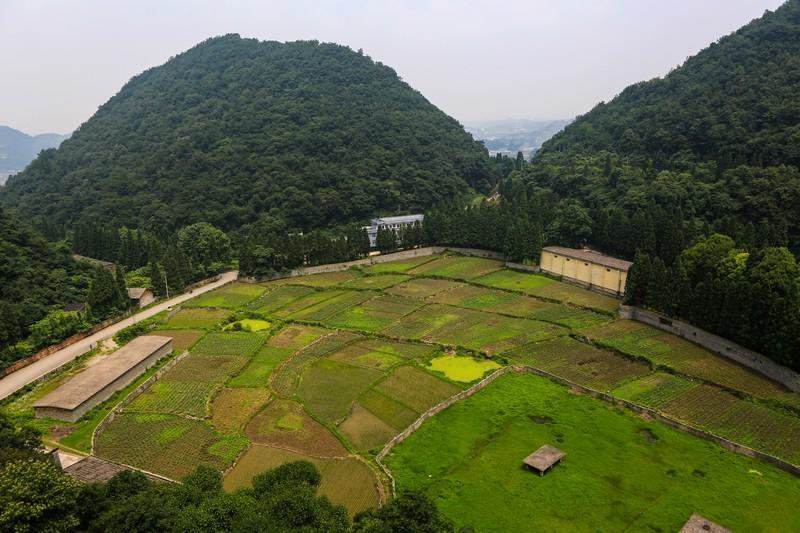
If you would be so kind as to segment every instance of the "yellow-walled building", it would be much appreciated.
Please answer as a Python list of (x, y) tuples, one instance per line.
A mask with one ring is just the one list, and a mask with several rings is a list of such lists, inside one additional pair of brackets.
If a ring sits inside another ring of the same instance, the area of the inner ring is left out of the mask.
[(542, 271), (576, 282), (587, 287), (618, 296), (624, 293), (628, 271), (632, 263), (624, 260), (608, 256), (592, 250), (582, 249), (574, 249), (557, 246), (543, 247), (541, 254), (540, 267)]

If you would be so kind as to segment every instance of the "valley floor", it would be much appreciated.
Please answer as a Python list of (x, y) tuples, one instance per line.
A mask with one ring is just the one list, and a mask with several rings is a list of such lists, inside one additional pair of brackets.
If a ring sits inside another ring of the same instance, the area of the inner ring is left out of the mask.
[[(374, 459), (383, 446), (428, 410), (498, 368), (511, 364), (529, 365), (568, 381), (635, 402), (689, 425), (729, 439), (794, 464), (800, 463), (800, 397), (762, 376), (677, 337), (616, 316), (618, 301), (541, 275), (510, 270), (495, 260), (456, 256), (429, 256), (338, 272), (285, 279), (259, 284), (231, 283), (153, 318), (154, 332), (173, 337), (176, 348), (190, 353), (97, 432), (96, 426), (131, 387), (74, 424), (32, 418), (31, 404), (80, 368), (80, 364), (4, 405), (14, 417), (37, 424), (58, 444), (179, 480), (202, 462), (224, 472), (227, 490), (249, 485), (254, 474), (302, 457), (316, 463), (323, 476), (321, 491), (353, 514), (386, 500), (390, 486)], [(479, 530), (516, 530), (533, 523), (541, 529), (678, 529), (693, 511), (743, 531), (798, 526), (798, 515), (788, 502), (799, 498), (797, 479), (788, 473), (591, 398), (569, 393), (564, 387), (540, 377), (508, 375), (432, 418), (387, 457), (399, 489), (420, 488), (432, 495), (448, 517)], [(521, 459), (546, 442), (566, 451), (566, 461), (542, 478), (521, 470)], [(781, 513), (766, 513), (768, 504)]]

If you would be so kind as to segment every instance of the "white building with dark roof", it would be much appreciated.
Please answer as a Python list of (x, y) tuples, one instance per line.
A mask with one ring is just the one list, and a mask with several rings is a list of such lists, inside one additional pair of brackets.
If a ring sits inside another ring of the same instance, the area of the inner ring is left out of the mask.
[(417, 223), (422, 223), (424, 218), (424, 214), (414, 214), (408, 215), (377, 218), (372, 219), (370, 226), (365, 226), (369, 239), (371, 247), (376, 247), (377, 243), (377, 234), (379, 229), (390, 229), (397, 232), (402, 228)]

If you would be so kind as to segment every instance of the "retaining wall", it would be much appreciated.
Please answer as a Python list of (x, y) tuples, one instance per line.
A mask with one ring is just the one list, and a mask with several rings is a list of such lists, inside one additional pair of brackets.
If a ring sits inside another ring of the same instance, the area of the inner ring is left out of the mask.
[(631, 306), (621, 305), (619, 311), (620, 317), (639, 321), (688, 340), (760, 373), (769, 378), (785, 386), (793, 392), (800, 392), (800, 374), (788, 368), (783, 366), (760, 354), (721, 337), (700, 329), (685, 322), (669, 318), (658, 313)]

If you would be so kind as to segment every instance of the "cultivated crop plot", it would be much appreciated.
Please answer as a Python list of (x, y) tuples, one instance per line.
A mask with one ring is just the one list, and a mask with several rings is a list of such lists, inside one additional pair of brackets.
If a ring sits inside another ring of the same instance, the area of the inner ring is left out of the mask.
[(162, 414), (123, 413), (115, 417), (99, 436), (96, 445), (96, 455), (121, 463), (137, 467), (175, 479), (181, 479), (191, 472), (201, 463), (220, 470), (225, 469), (247, 444), (246, 439), (239, 436), (222, 436), (213, 431), (205, 422)]
[(311, 363), (320, 358), (362, 337), (354, 333), (344, 332), (337, 332), (326, 335), (294, 355), (284, 363), (272, 377), (271, 386), (272, 390), (282, 397), (291, 397), (295, 392), (300, 376)]
[(246, 435), (254, 443), (274, 446), (291, 450), (312, 456), (325, 457), (345, 457), (347, 452), (343, 445), (329, 430), (309, 416), (304, 410), (301, 404), (289, 400), (275, 399), (249, 422), (246, 429)]
[[(293, 312), (287, 317), (296, 320), (314, 321), (317, 322), (322, 321), (344, 310), (361, 303), (371, 298), (377, 294), (366, 291), (347, 291), (333, 292), (333, 296), (324, 300)], [(276, 314), (283, 317), (283, 311), (278, 311)], [(293, 306), (291, 305), (286, 308), (287, 310)]]
[(364, 510), (377, 506), (379, 498), (376, 488), (378, 481), (370, 468), (360, 460), (353, 458), (329, 459), (312, 457), (282, 449), (258, 445), (253, 445), (244, 454), (224, 479), (224, 489), (231, 491), (241, 487), (250, 487), (254, 476), (288, 462), (303, 460), (313, 462), (322, 475), (318, 494), (326, 496), (335, 504), (344, 505), (352, 516)]
[(468, 357), (457, 357), (446, 355), (431, 359), (428, 368), (435, 372), (439, 372), (452, 381), (467, 383), (478, 380), (484, 377), (486, 373), (501, 367), (501, 365), (491, 360)]
[(211, 425), (219, 432), (224, 434), (239, 433), (245, 425), (266, 402), (269, 397), (269, 392), (264, 388), (223, 388), (215, 395), (211, 404)]
[(447, 290), (462, 286), (463, 284), (453, 281), (435, 278), (413, 278), (408, 281), (387, 289), (385, 293), (406, 297), (420, 299), (425, 299)]
[[(317, 306), (329, 300), (342, 297), (351, 294), (347, 291), (338, 289), (328, 289), (330, 290), (313, 291), (304, 296), (293, 300), (282, 307), (270, 313), (271, 315), (282, 318), (286, 318), (306, 308)], [(353, 294), (361, 295), (362, 293), (353, 291)]]
[(469, 285), (462, 285), (439, 293), (429, 300), (433, 302), (503, 314), (519, 317), (532, 318), (548, 322), (552, 322), (572, 329), (576, 329), (605, 323), (611, 321), (612, 317), (580, 308), (557, 304), (516, 293)]
[(310, 344), (325, 335), (333, 332), (324, 328), (312, 326), (291, 324), (285, 327), (278, 333), (267, 341), (267, 345), (278, 348), (284, 348), (293, 350), (297, 350)]
[(269, 314), (275, 311), (297, 299), (304, 297), (314, 292), (314, 288), (302, 286), (277, 286), (269, 285), (271, 290), (259, 298), (250, 302), (248, 307), (260, 312)]
[(380, 370), (386, 370), (408, 359), (421, 359), (433, 354), (439, 349), (435, 346), (377, 339), (370, 339), (348, 345), (329, 356), (332, 360), (337, 360), (361, 367)]
[(335, 286), (358, 277), (360, 274), (354, 270), (343, 271), (317, 274), (284, 278), (270, 282), (269, 285), (302, 285), (310, 287), (326, 288)]
[(158, 330), (156, 335), (172, 337), (173, 341), (173, 348), (177, 351), (182, 351), (192, 346), (205, 332), (198, 330)]
[(660, 410), (674, 400), (691, 389), (700, 384), (678, 376), (661, 372), (657, 372), (643, 378), (627, 383), (613, 391), (615, 396), (630, 400), (645, 406)]
[(401, 321), (382, 330), (385, 334), (402, 338), (411, 338), (464, 347), (489, 353), (500, 353), (516, 346), (565, 334), (569, 331), (556, 325), (533, 320), (522, 319), (435, 304), (431, 304), (409, 315)]
[(163, 376), (140, 395), (125, 409), (129, 411), (157, 412), (189, 415), (197, 417), (205, 417), (207, 404), (213, 391), (244, 366), (248, 358), (239, 356), (203, 356), (191, 354), (167, 372)]
[(383, 372), (324, 358), (316, 361), (309, 366), (303, 374), (296, 392), (310, 411), (323, 420), (329, 422), (334, 422), (345, 417), (349, 411), (352, 402), (376, 380), (383, 376)]
[(267, 345), (261, 348), (250, 360), (241, 372), (236, 375), (227, 382), (228, 387), (238, 388), (241, 387), (245, 388), (268, 387), (269, 376), (274, 368), (287, 358), (293, 354), (295, 350), (291, 348), (279, 348)]
[(374, 264), (363, 268), (364, 271), (368, 273), (402, 273), (412, 269), (420, 265), (436, 260), (438, 256), (432, 255), (423, 256), (401, 260)]
[(390, 295), (381, 295), (368, 300), (358, 305), (345, 310), (327, 319), (326, 324), (332, 327), (339, 327), (367, 331), (376, 331), (398, 320), (422, 306), (423, 303), (413, 299)]
[(418, 266), (406, 272), (416, 276), (420, 275), (435, 276), (458, 279), (470, 280), (500, 269), (504, 264), (499, 261), (474, 257), (446, 256), (441, 256), (436, 259)]
[(192, 329), (208, 329), (213, 327), (222, 322), (224, 318), (229, 315), (229, 311), (222, 309), (190, 308), (181, 309), (176, 312), (167, 320), (166, 324), (171, 328)]
[[(795, 478), (768, 464), (724, 450), (718, 446), (586, 396), (571, 394), (567, 388), (537, 376), (508, 374), (479, 393), (448, 408), (429, 421), (391, 452), (386, 461), (396, 479), (398, 490), (424, 490), (456, 524), (456, 528), (471, 527), (478, 531), (492, 530), (511, 531), (534, 530), (548, 531), (629, 530), (679, 530), (690, 513), (702, 508), (704, 513), (726, 517), (728, 526), (741, 531), (762, 530), (762, 517), (782, 508), (778, 530), (800, 524), (800, 512), (795, 503), (800, 497), (800, 489)], [(542, 478), (520, 467), (522, 459), (545, 442), (567, 451), (565, 460)]]
[(235, 355), (248, 357), (254, 354), (265, 341), (265, 337), (254, 333), (234, 332), (227, 333), (208, 333), (193, 349), (191, 353), (201, 355)]
[(351, 412), (348, 416), (337, 428), (357, 450), (361, 451), (378, 450), (387, 442), (396, 435), (398, 431), (363, 407), (357, 402), (352, 408)]
[(457, 393), (460, 389), (454, 385), (431, 375), (415, 367), (409, 366), (401, 366), (390, 373), (387, 378), (379, 383), (375, 388), (379, 392), (419, 413), (423, 412), (445, 399)]
[(729, 360), (722, 358), (703, 348), (690, 342), (641, 323), (629, 320), (619, 320), (613, 323), (585, 331), (586, 335), (600, 343), (634, 356), (646, 358), (654, 363), (672, 368), (684, 374), (713, 382), (726, 387), (739, 390), (760, 398), (778, 398), (788, 391), (782, 386)]
[(643, 363), (633, 361), (568, 337), (562, 337), (548, 341), (530, 344), (507, 352), (504, 355), (516, 362), (520, 362), (546, 371), (574, 382), (597, 390), (606, 391), (614, 388), (627, 381), (643, 377), (650, 373), (650, 367)]
[(504, 269), (473, 280), (476, 283), (498, 288), (517, 291), (538, 297), (606, 312), (615, 312), (619, 305), (619, 300), (561, 282), (540, 274), (530, 273)]
[(224, 286), (218, 289), (208, 292), (189, 301), (183, 304), (184, 307), (236, 308), (246, 304), (254, 300), (262, 295), (266, 289), (259, 285), (235, 282)]
[(374, 275), (366, 276), (349, 280), (341, 284), (341, 287), (350, 289), (363, 290), (367, 289), (378, 290), (382, 290), (393, 286), (410, 279), (410, 276), (401, 274), (385, 274), (383, 275)]

